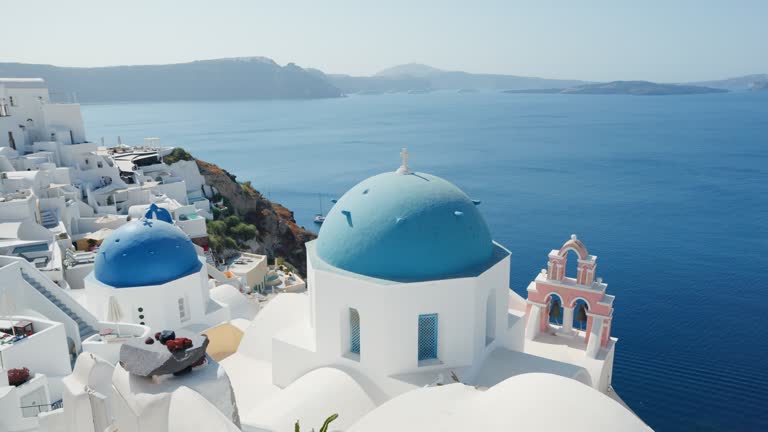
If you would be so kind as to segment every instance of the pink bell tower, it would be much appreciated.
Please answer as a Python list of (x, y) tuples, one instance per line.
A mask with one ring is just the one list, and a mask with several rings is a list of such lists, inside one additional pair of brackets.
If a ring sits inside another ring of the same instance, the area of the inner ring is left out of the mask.
[[(601, 349), (607, 347), (610, 336), (614, 296), (606, 294), (607, 284), (603, 283), (601, 278), (595, 278), (597, 256), (589, 254), (587, 249), (575, 234), (558, 250), (553, 250), (549, 253), (547, 266), (528, 287), (526, 331), (526, 338), (531, 340), (543, 333), (583, 339), (586, 355), (595, 358)], [(562, 309), (562, 325), (550, 324), (549, 319), (554, 297), (558, 299)], [(573, 329), (574, 311), (583, 306), (586, 317), (586, 330), (582, 331)], [(577, 274), (570, 277), (565, 274), (567, 259), (569, 251), (575, 252), (578, 258)]]

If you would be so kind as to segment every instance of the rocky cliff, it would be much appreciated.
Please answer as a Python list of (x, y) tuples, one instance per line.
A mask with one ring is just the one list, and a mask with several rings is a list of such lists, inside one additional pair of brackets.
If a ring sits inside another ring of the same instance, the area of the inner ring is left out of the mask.
[(305, 243), (315, 238), (315, 234), (297, 225), (292, 211), (277, 203), (273, 203), (251, 187), (249, 183), (238, 183), (233, 175), (213, 164), (200, 160), (196, 160), (201, 174), (205, 177), (206, 183), (216, 189), (228, 203), (229, 207), (228, 211), (239, 216), (247, 223), (255, 225), (258, 231), (255, 238), (247, 243), (252, 252), (266, 254), (273, 257), (283, 257), (296, 267), (302, 275), (306, 275), (306, 254)]

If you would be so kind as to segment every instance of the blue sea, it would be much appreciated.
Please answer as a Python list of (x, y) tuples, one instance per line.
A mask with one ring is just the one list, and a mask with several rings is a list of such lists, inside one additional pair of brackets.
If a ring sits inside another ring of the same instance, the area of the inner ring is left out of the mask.
[(616, 296), (612, 334), (618, 338), (612, 385), (637, 414), (658, 431), (768, 431), (768, 284), (764, 274), (768, 269), (768, 93), (751, 93), (653, 97), (478, 93), (466, 94), (444, 92), (418, 95), (393, 94), (322, 100), (157, 103), (83, 106), (89, 140), (115, 144), (118, 135), (128, 144), (141, 144), (144, 137), (160, 137), (163, 145), (184, 147), (198, 157), (220, 165), (294, 211), (298, 223), (314, 230), (312, 216), (363, 178), (399, 167), (401, 146), (409, 148), (411, 168), (447, 178), (482, 203), (480, 207), (496, 239), (513, 252), (510, 287), (524, 297), (527, 284), (546, 263), (548, 253), (576, 233), (598, 260), (598, 273), (608, 284), (608, 292)]

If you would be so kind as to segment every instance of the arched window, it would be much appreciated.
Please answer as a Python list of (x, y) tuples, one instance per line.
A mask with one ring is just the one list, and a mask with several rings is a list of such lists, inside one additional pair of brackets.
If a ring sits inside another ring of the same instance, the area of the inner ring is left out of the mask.
[(569, 249), (566, 256), (566, 266), (564, 275), (570, 278), (577, 279), (578, 271), (578, 262), (580, 258), (577, 252), (573, 249)]
[(562, 325), (563, 323), (564, 312), (562, 299), (559, 295), (555, 293), (550, 293), (549, 297), (547, 302), (548, 306), (547, 310), (550, 324)]
[(496, 304), (495, 291), (493, 290), (489, 293), (486, 305), (486, 315), (485, 338), (485, 342), (486, 346), (490, 345), (495, 338)]
[(354, 308), (350, 308), (349, 311), (350, 344), (350, 352), (360, 355), (360, 319), (358, 311)]
[(425, 314), (423, 315), (419, 315), (418, 324), (418, 360), (420, 361), (434, 359), (438, 358), (438, 314)]
[(588, 317), (586, 316), (589, 311), (589, 307), (588, 303), (584, 300), (579, 298), (573, 304), (574, 309), (573, 318), (573, 328), (580, 330), (585, 330)]

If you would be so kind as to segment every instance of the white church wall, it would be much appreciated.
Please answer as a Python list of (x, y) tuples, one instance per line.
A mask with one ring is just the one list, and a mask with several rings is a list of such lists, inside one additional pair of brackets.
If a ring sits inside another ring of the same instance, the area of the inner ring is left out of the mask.
[[(161, 285), (137, 287), (113, 288), (98, 281), (92, 273), (87, 276), (85, 281), (87, 304), (89, 310), (101, 320), (107, 320), (108, 301), (111, 295), (116, 297), (125, 316), (124, 320), (138, 324), (143, 323), (156, 331), (167, 329), (176, 329), (194, 323), (208, 323), (206, 316), (207, 296), (204, 300), (201, 285), (201, 279), (207, 276), (204, 265), (200, 271)], [(184, 313), (183, 321), (179, 305), (179, 299), (183, 299)], [(204, 288), (207, 294), (207, 280)]]
[[(477, 290), (476, 281), (473, 277), (405, 284), (387, 283), (381, 286), (368, 279), (360, 279), (315, 269), (313, 299), (316, 308), (315, 323), (317, 338), (318, 354), (324, 359), (335, 360), (349, 352), (349, 307), (357, 309), (360, 316), (360, 367), (373, 370), (382, 375), (412, 372), (435, 366), (439, 367), (458, 366), (471, 364), (477, 323), (470, 319), (472, 312), (466, 308), (475, 304), (474, 297)], [(438, 314), (438, 360), (418, 363), (418, 320), (420, 314)]]

